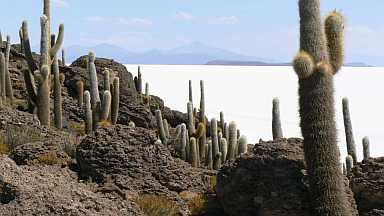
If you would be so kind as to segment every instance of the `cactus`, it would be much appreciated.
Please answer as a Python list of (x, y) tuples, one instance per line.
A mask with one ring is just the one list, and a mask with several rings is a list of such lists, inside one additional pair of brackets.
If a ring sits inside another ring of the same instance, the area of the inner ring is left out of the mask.
[(195, 117), (194, 119), (192, 108), (193, 110), (192, 103), (193, 102), (188, 102), (187, 105), (188, 122), (188, 128), (189, 134), (194, 135), (196, 131), (195, 130)]
[(24, 51), (23, 44), (22, 40), (23, 42), (23, 37), (22, 28), (20, 28), (19, 31), (20, 47), (20, 51), (19, 49), (20, 53), (23, 53)]
[(221, 152), (217, 152), (217, 153), (214, 158), (214, 164), (213, 168), (216, 170), (219, 170), (221, 167), (222, 162), (221, 159), (222, 161), (222, 156)]
[(224, 113), (222, 112), (220, 112), (220, 125), (219, 126), (222, 130), (223, 132), (225, 127)]
[(140, 66), (138, 66), (138, 70), (137, 83), (137, 89), (138, 93), (142, 94), (142, 77), (141, 70)]
[(224, 125), (224, 136), (228, 141), (229, 137), (229, 126), (226, 122)]
[(239, 142), (239, 154), (241, 155), (247, 153), (248, 149), (248, 144), (246, 136), (242, 135), (239, 139), (238, 144)]
[(201, 93), (200, 104), (200, 122), (204, 123), (204, 124), (206, 123), (205, 114), (205, 100), (204, 85), (204, 81), (202, 80), (200, 80), (200, 89)]
[(3, 46), (3, 40), (1, 30), (0, 32), (0, 48), (4, 47)]
[(228, 149), (227, 140), (224, 138), (223, 137), (220, 141), (220, 147), (221, 145), (220, 149), (221, 147), (222, 160), (221, 160), (223, 164), (226, 161), (227, 157)]
[(147, 81), (145, 84), (145, 95), (148, 99), (149, 97), (149, 84)]
[(180, 155), (182, 160), (186, 161), (187, 159), (186, 149), (187, 145), (186, 143), (187, 133), (186, 126), (183, 122), (183, 124), (181, 124), (180, 136), (181, 140), (180, 139), (181, 144), (180, 149)]
[(203, 128), (201, 137), (200, 137), (198, 141), (199, 141), (198, 149), (199, 157), (199, 161), (204, 161), (207, 152), (205, 146), (207, 143), (207, 139), (206, 134), (207, 134), (205, 125), (203, 123), (199, 123), (199, 125), (198, 129), (201, 128)]
[(54, 82), (54, 123), (56, 128), (61, 129), (62, 129), (63, 125), (62, 118), (62, 96), (61, 83), (60, 79), (59, 68), (58, 60), (55, 56), (54, 60), (52, 70), (53, 68)]
[(343, 98), (342, 102), (343, 114), (344, 124), (345, 132), (347, 147), (348, 154), (352, 156), (354, 163), (357, 163), (356, 148), (353, 133), (351, 120), (349, 108), (349, 102), (348, 98)]
[(84, 94), (85, 112), (85, 130), (86, 134), (88, 134), (92, 133), (93, 128), (92, 115), (91, 98), (90, 93), (89, 91), (85, 91)]
[(343, 175), (347, 175), (347, 172), (346, 167), (344, 162), (342, 165), (342, 171)]
[(111, 96), (112, 98), (110, 91), (106, 90), (103, 94), (102, 107), (100, 118), (100, 121), (107, 121), (110, 112), (111, 102)]
[(169, 125), (167, 119), (163, 119), (163, 123), (165, 134), (168, 139), (170, 138), (169, 127)]
[(95, 60), (95, 55), (93, 52), (89, 52), (88, 57), (88, 70), (90, 79), (91, 89), (90, 94), (91, 92), (91, 101), (92, 109), (96, 108), (98, 102), (99, 103), (101, 101), (100, 98), (98, 86), (98, 79), (96, 71)]
[(12, 82), (10, 77), (9, 68), (9, 61), (11, 44), (10, 40), (10, 36), (7, 36), (6, 40), (5, 49), (5, 81), (6, 95), (9, 99), (12, 105), (13, 101), (13, 95)]
[[(312, 215), (318, 216), (323, 215), (328, 215), (341, 216), (352, 215), (350, 209), (346, 206), (351, 206), (346, 197), (342, 175), (339, 163), (339, 154), (337, 143), (334, 104), (333, 77), (340, 68), (342, 60), (343, 32), (343, 19), (341, 15), (336, 12), (331, 13), (326, 19), (325, 24), (325, 32), (322, 25), (320, 11), (320, 0), (299, 0), (300, 18), (300, 51), (293, 62), (294, 69), (298, 76), (299, 80), (299, 108), (301, 120), (300, 124), (303, 137), (304, 137), (304, 146), (305, 158), (309, 175), (310, 195), (312, 203)], [(326, 31), (326, 37), (323, 36)]]
[[(214, 154), (213, 156), (213, 150), (212, 146), (213, 147), (211, 139), (210, 141), (209, 139), (207, 143), (208, 145), (206, 160), (206, 164), (207, 168), (212, 170), (213, 168), (213, 162), (214, 164), (213, 158)], [(205, 145), (203, 147), (205, 150)], [(199, 147), (202, 148), (202, 147), (203, 146)]]
[(76, 86), (78, 97), (78, 105), (80, 108), (83, 107), (84, 97), (83, 98), (84, 94), (84, 84), (82, 80), (78, 80), (77, 82), (76, 80)]
[(353, 165), (354, 164), (353, 157), (350, 155), (349, 154), (346, 158), (346, 167), (347, 175), (350, 175), (352, 171)]
[[(219, 147), (218, 133), (217, 120), (214, 118), (212, 118), (211, 121), (211, 131), (212, 149), (212, 154), (216, 160), (216, 155), (220, 152)], [(213, 162), (216, 164), (216, 161)]]
[(368, 137), (364, 137), (362, 141), (363, 145), (363, 152), (364, 160), (368, 160), (370, 157), (370, 144), (369, 139)]
[(62, 66), (66, 66), (65, 55), (65, 51), (63, 47), (61, 54), (61, 60)]
[(192, 80), (189, 80), (189, 101), (192, 105), (192, 110), (193, 108), (193, 91), (192, 84)]
[(103, 84), (104, 91), (111, 91), (110, 75), (110, 71), (106, 68), (103, 73), (103, 79), (104, 77)]
[(280, 115), (279, 100), (278, 98), (274, 98), (273, 101), (272, 118), (272, 128), (273, 140), (274, 140), (278, 139), (283, 138), (283, 134), (281, 124)]
[(237, 127), (235, 122), (231, 122), (229, 125), (229, 136), (228, 141), (229, 139), (228, 146), (228, 152), (227, 154), (228, 160), (233, 160), (235, 158), (237, 150), (236, 148), (237, 146)]
[(190, 158), (190, 162), (193, 167), (198, 167), (198, 159), (197, 144), (196, 140), (193, 136), (190, 140), (190, 154), (191, 154)]
[(111, 116), (112, 124), (114, 125), (117, 123), (119, 111), (120, 97), (120, 85), (119, 78), (117, 77), (115, 77), (113, 81), (113, 95), (112, 99)]
[(185, 137), (186, 143), (186, 161), (190, 161), (190, 138), (188, 130), (186, 132), (186, 139)]
[(2, 106), (3, 103), (5, 103), (6, 96), (5, 91), (5, 58), (3, 53), (1, 51), (0, 53), (0, 105)]
[(167, 145), (168, 144), (168, 140), (166, 135), (163, 122), (162, 115), (160, 110), (156, 110), (155, 113), (157, 124), (158, 129), (159, 133), (159, 136), (163, 144)]

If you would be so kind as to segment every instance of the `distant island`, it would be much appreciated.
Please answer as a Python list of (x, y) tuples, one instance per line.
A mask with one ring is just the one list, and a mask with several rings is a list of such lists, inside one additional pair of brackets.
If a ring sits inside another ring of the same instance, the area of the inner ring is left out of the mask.
[[(273, 63), (258, 61), (242, 61), (222, 60), (212, 60), (214, 61), (209, 61), (204, 65), (212, 65), (231, 66), (291, 66), (291, 63)], [(372, 66), (364, 63), (358, 62), (354, 62), (350, 63), (346, 63), (345, 66), (350, 67), (374, 67)]]

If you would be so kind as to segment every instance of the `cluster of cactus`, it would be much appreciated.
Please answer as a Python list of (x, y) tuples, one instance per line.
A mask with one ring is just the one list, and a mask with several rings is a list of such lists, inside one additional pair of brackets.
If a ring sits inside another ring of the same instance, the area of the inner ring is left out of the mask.
[[(82, 81), (78, 81), (76, 85), (78, 90), (79, 98), (78, 97), (79, 105), (85, 103), (85, 118), (86, 127), (85, 125), (86, 133), (88, 134), (97, 129), (99, 122), (109, 122), (113, 124), (117, 123), (119, 107), (120, 99), (120, 89), (119, 78), (114, 76), (114, 73), (112, 73), (107, 69), (104, 70), (103, 77), (103, 88), (102, 100), (100, 97), (97, 73), (95, 63), (95, 53), (90, 52), (88, 56), (88, 69), (90, 81), (90, 91), (85, 91), (83, 97), (81, 96), (84, 89), (84, 84)], [(111, 78), (114, 82), (110, 83)]]
[[(9, 70), (9, 61), (11, 44), (10, 41), (10, 36), (8, 36), (7, 35), (5, 43), (3, 40), (0, 32), (0, 107), (1, 106), (6, 103), (7, 103), (7, 98), (10, 100), (8, 100), (12, 105), (13, 99), (13, 92), (11, 80)], [(1, 51), (2, 50), (4, 50), (4, 52)]]
[(300, 124), (303, 137), (304, 137), (304, 152), (309, 176), (309, 180), (312, 209), (312, 215), (351, 215), (350, 204), (346, 197), (344, 181), (340, 167), (339, 153), (337, 142), (334, 103), (333, 77), (339, 70), (343, 64), (343, 34), (344, 26), (343, 18), (338, 12), (334, 11), (327, 16), (324, 27), (321, 20), (320, 7), (320, 0), (299, 0), (300, 24), (300, 51), (293, 62), (293, 65), (299, 79), (299, 108), (301, 120)]
[[(181, 159), (188, 162), (194, 167), (200, 167), (204, 166), (208, 168), (217, 170), (221, 168), (222, 164), (229, 160), (233, 160), (240, 155), (247, 152), (247, 140), (245, 136), (238, 136), (240, 133), (235, 122), (226, 123), (224, 119), (224, 113), (220, 111), (220, 121), (217, 121), (216, 118), (212, 118), (209, 122), (206, 121), (205, 112), (204, 81), (200, 81), (200, 88), (201, 94), (199, 118), (194, 110), (192, 99), (192, 84), (189, 80), (189, 100), (187, 104), (187, 112), (188, 120), (187, 124), (183, 123), (176, 127), (176, 139), (175, 146)], [(156, 110), (156, 117), (159, 135), (161, 142), (166, 145), (170, 143), (169, 133), (167, 131), (169, 126), (162, 118), (160, 110)]]
[(59, 69), (57, 57), (57, 53), (62, 45), (64, 37), (64, 26), (62, 23), (59, 28), (59, 32), (56, 41), (55, 39), (55, 35), (51, 35), (50, 3), (50, 0), (44, 0), (44, 14), (40, 17), (41, 30), (40, 65), (37, 67), (32, 55), (27, 21), (23, 21), (20, 33), (22, 48), (28, 64), (28, 69), (23, 70), (27, 92), (28, 90), (30, 110), (37, 113), (38, 118), (41, 124), (50, 127), (50, 103), (51, 81), (51, 74), (53, 71), (54, 79), (53, 77), (54, 101), (54, 113), (55, 127), (62, 128), (62, 117), (61, 86), (60, 77), (64, 77), (59, 74)]

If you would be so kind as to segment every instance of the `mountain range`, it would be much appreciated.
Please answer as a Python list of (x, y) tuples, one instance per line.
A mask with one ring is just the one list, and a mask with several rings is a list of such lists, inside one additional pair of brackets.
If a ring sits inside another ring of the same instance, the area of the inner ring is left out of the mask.
[[(268, 66), (273, 65), (275, 66), (290, 65), (290, 63), (283, 62), (278, 60), (244, 55), (234, 52), (214, 47), (198, 42), (195, 42), (169, 50), (164, 50), (154, 49), (143, 52), (133, 52), (119, 46), (108, 44), (100, 44), (95, 46), (89, 47), (77, 45), (66, 47), (66, 57), (68, 62), (71, 62), (80, 56), (88, 54), (89, 51), (93, 51), (98, 57), (111, 58), (119, 62), (126, 64), (163, 64), (186, 65), (236, 65), (259, 66)], [(367, 64), (363, 63), (356, 61), (357, 62), (345, 64), (348, 66), (361, 66), (359, 67), (370, 66)]]

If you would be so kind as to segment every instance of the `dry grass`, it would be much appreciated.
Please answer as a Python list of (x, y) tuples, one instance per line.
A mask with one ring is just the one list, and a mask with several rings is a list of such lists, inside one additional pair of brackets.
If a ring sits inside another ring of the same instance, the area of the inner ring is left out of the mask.
[(214, 193), (216, 189), (217, 181), (217, 177), (215, 174), (213, 177), (212, 175), (209, 179), (209, 183), (208, 192)]
[(28, 163), (30, 165), (54, 165), (59, 164), (60, 161), (57, 156), (56, 152), (52, 151), (50, 151), (46, 153), (42, 155), (41, 155), (36, 159)]
[(112, 124), (110, 121), (106, 120), (105, 121), (101, 121), (97, 123), (97, 126), (101, 128), (107, 128), (111, 126)]
[(144, 194), (135, 199), (135, 202), (139, 205), (141, 209), (146, 215), (151, 216), (176, 216), (178, 213), (178, 208), (174, 202), (167, 199), (167, 198), (160, 196), (154, 195)]
[(77, 134), (84, 135), (85, 133), (85, 126), (84, 124), (73, 121), (71, 121), (69, 122), (69, 126), (68, 128), (71, 133), (75, 133)]
[(45, 139), (41, 134), (40, 132), (35, 130), (31, 128), (21, 126), (7, 125), (4, 133), (2, 135), (1, 133), (0, 143), (3, 147), (0, 148), (4, 149), (8, 149), (8, 151), (10, 151), (20, 145), (33, 142), (42, 141)]
[(1, 133), (0, 138), (0, 155), (3, 154), (9, 154), (10, 150), (9, 146), (5, 143), (5, 138), (3, 133)]
[(192, 215), (196, 216), (201, 215), (206, 212), (207, 207), (207, 203), (208, 203), (205, 196), (203, 195), (198, 195), (191, 199), (189, 203), (188, 204), (189, 210), (191, 211), (191, 215)]

